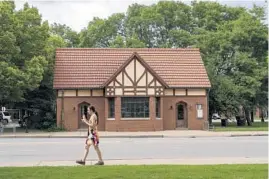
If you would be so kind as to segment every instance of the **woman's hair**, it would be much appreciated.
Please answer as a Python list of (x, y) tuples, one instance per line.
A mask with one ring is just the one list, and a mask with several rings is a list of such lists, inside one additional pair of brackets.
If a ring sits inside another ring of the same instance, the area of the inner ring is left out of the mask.
[(90, 109), (92, 111), (96, 114), (97, 120), (97, 125), (99, 123), (99, 119), (97, 111), (96, 111), (94, 106), (91, 106)]
[(95, 107), (94, 106), (90, 106), (90, 110), (94, 112), (96, 112)]

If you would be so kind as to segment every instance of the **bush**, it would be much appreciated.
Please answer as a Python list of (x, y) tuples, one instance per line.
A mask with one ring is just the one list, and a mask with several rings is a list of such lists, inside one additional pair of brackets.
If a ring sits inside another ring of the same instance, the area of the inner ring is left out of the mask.
[(56, 127), (58, 126), (54, 125), (46, 129), (47, 132), (58, 132), (65, 131), (65, 129), (61, 127)]

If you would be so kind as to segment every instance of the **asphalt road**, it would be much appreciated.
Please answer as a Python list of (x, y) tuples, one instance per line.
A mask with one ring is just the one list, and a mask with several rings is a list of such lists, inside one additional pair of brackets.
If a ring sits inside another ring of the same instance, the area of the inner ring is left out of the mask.
[[(100, 147), (103, 153), (104, 160), (110, 160), (153, 159), (184, 159), (227, 158), (259, 158), (268, 159), (268, 137), (241, 137), (191, 138), (138, 138), (136, 139), (132, 138), (128, 139), (124, 138), (112, 139), (101, 139)], [(84, 139), (50, 139), (46, 139), (4, 138), (0, 140), (0, 166), (4, 166), (7, 164), (27, 162), (50, 161), (73, 161), (82, 157), (84, 150)], [(98, 159), (92, 147), (88, 159)]]

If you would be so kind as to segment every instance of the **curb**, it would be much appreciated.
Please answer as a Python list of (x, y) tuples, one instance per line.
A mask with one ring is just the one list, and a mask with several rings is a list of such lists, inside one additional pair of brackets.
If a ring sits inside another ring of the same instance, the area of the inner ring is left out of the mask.
[[(129, 136), (120, 136), (122, 135), (116, 136), (100, 136), (100, 138), (202, 138), (219, 137), (237, 137), (260, 136), (268, 136), (268, 134), (230, 134), (232, 135), (214, 136), (174, 136), (156, 135), (147, 135)], [(2, 138), (86, 138), (86, 136), (49, 136), (26, 136), (28, 135), (22, 136), (24, 135), (19, 136), (13, 135), (15, 136), (0, 136), (0, 140)]]
[[(88, 136), (0, 136), (0, 140), (2, 138), (85, 138)], [(100, 138), (164, 138), (164, 136), (162, 135), (143, 135), (139, 136), (100, 136)]]
[(231, 134), (230, 137), (239, 137), (252, 136), (268, 136), (268, 134)]

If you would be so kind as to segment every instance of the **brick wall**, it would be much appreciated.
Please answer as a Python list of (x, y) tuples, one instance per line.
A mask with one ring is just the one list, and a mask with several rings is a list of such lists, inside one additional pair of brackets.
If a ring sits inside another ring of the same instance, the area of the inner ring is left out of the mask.
[[(105, 130), (105, 98), (103, 97), (66, 97), (62, 100), (64, 100), (64, 114), (63, 121), (64, 127), (68, 130), (73, 131), (78, 129), (79, 127), (79, 123), (81, 119), (80, 112), (79, 104), (83, 103), (84, 102), (89, 103), (89, 104), (94, 106), (96, 109), (99, 115), (99, 123), (98, 128), (101, 132)], [(62, 99), (63, 98), (57, 98), (57, 123), (60, 127), (61, 119)]]
[[(151, 131), (172, 130), (176, 129), (176, 120), (177, 116), (176, 111), (176, 105), (181, 101), (186, 103), (187, 107), (188, 129), (196, 130), (200, 130), (204, 129), (204, 124), (207, 119), (207, 97), (203, 96), (199, 97), (161, 97), (160, 103), (160, 107), (161, 119), (155, 119), (155, 97), (150, 97), (149, 103), (150, 111), (150, 118), (146, 120), (134, 120), (136, 119), (129, 120), (125, 120), (121, 119), (121, 98), (116, 96), (115, 101), (115, 120), (107, 120), (108, 114), (108, 102), (107, 98), (103, 97), (64, 97), (64, 127), (69, 130), (77, 130), (79, 127), (80, 114), (79, 104), (83, 102), (87, 102), (96, 107), (96, 109), (99, 114), (99, 125), (98, 129), (101, 131)], [(57, 98), (57, 121), (58, 127), (60, 124), (62, 103), (61, 98)], [(197, 119), (196, 104), (202, 104), (203, 108), (203, 119)], [(169, 107), (172, 106), (172, 109)]]
[[(187, 104), (187, 116), (188, 124), (187, 128), (193, 130), (203, 130), (204, 128), (204, 124), (208, 117), (207, 116), (208, 107), (207, 102), (207, 98), (206, 96), (203, 96), (199, 97), (163, 97), (163, 117), (164, 121), (163, 126), (164, 130), (172, 130), (176, 129), (177, 109), (177, 105), (179, 102), (183, 102)], [(201, 119), (197, 119), (196, 103), (197, 104), (202, 104), (203, 112), (203, 118)], [(172, 105), (172, 110), (171, 108)]]
[(161, 120), (157, 120), (155, 117), (155, 97), (150, 97), (149, 102), (150, 111), (150, 115), (149, 119), (141, 120), (142, 119), (134, 120), (136, 119), (127, 120), (121, 119), (121, 99), (120, 97), (116, 97), (115, 100), (115, 120), (106, 120), (106, 131), (158, 131), (163, 130), (163, 121)]

